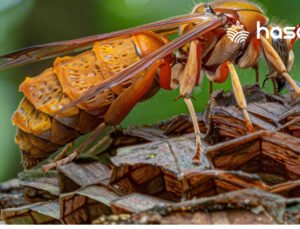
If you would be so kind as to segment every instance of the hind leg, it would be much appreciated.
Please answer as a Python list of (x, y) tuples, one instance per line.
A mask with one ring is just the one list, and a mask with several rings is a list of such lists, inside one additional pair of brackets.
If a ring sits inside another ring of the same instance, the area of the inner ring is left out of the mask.
[(67, 157), (63, 158), (64, 154), (65, 156), (68, 151), (66, 150), (70, 147), (68, 145), (62, 152), (54, 161), (54, 162), (47, 165), (42, 166), (42, 170), (45, 172), (47, 172), (51, 170), (51, 169), (55, 169), (56, 167), (64, 165), (69, 163), (76, 159), (84, 150), (86, 150), (89, 145), (106, 129), (106, 124), (102, 123), (102, 124), (98, 126), (94, 132), (77, 148), (69, 155)]

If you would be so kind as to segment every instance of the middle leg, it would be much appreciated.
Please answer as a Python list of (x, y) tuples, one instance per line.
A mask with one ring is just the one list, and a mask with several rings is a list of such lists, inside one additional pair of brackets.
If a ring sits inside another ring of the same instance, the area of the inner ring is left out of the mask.
[(193, 40), (190, 45), (189, 57), (184, 70), (182, 80), (180, 86), (180, 97), (184, 97), (184, 100), (188, 108), (193, 124), (196, 141), (195, 154), (192, 160), (194, 164), (199, 165), (201, 161), (201, 135), (199, 126), (194, 106), (190, 98), (195, 87), (201, 80), (201, 60), (202, 50), (200, 42), (197, 40)]
[(251, 122), (247, 108), (247, 103), (244, 94), (239, 78), (235, 69), (232, 63), (228, 62), (227, 61), (227, 65), (229, 69), (229, 71), (231, 75), (231, 79), (234, 95), (237, 103), (240, 108), (242, 109), (243, 113), (246, 123), (247, 127), (249, 131), (254, 132), (255, 130), (253, 127), (252, 122)]
[(197, 118), (195, 110), (192, 102), (190, 98), (185, 98), (184, 100), (188, 108), (190, 115), (192, 119), (194, 130), (196, 141), (195, 156), (194, 154), (193, 160), (193, 164), (198, 165), (199, 165), (201, 160), (200, 161), (201, 153), (201, 134)]

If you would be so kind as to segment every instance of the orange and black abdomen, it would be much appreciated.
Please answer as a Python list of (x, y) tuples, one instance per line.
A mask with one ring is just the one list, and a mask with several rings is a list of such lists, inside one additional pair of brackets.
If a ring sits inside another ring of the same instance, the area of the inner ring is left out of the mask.
[(57, 115), (57, 111), (67, 104), (83, 95), (85, 91), (127, 67), (137, 62), (144, 56), (152, 52), (161, 47), (164, 43), (161, 39), (154, 34), (148, 32), (134, 35), (127, 38), (119, 38), (101, 41), (94, 44), (93, 49), (72, 57), (57, 58), (54, 63), (53, 67), (47, 69), (39, 75), (33, 78), (28, 78), (20, 85), (20, 91), (24, 93), (24, 97), (13, 117), (13, 123), (19, 128), (16, 137), (16, 141), (23, 154), (23, 163), (26, 168), (31, 168), (57, 150), (82, 135), (91, 132), (99, 125), (104, 122), (104, 116), (110, 106), (120, 94), (124, 92), (128, 87), (132, 85), (137, 77), (141, 76), (146, 72), (142, 72), (137, 76), (132, 79), (105, 91), (93, 98), (75, 107)]

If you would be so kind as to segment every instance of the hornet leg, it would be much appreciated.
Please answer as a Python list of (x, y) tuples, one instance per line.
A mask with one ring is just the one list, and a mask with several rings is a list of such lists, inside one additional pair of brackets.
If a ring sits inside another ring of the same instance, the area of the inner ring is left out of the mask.
[(262, 37), (261, 39), (262, 43), (262, 47), (265, 57), (267, 60), (277, 72), (278, 73), (286, 79), (293, 89), (298, 96), (300, 95), (300, 88), (288, 73), (288, 71), (285, 65), (282, 61), (279, 55), (269, 42), (265, 39), (267, 38)]
[(191, 116), (193, 124), (195, 136), (196, 138), (196, 145), (195, 154), (193, 158), (193, 164), (199, 165), (200, 164), (201, 150), (201, 134), (197, 118), (195, 110), (192, 102), (190, 98), (185, 98), (184, 100), (189, 110), (189, 112)]
[(184, 100), (187, 106), (193, 122), (194, 130), (195, 134), (196, 142), (195, 154), (193, 158), (193, 163), (199, 166), (201, 157), (201, 135), (198, 123), (197, 118), (193, 104), (190, 98), (194, 89), (195, 85), (197, 85), (197, 82), (200, 82), (199, 78), (201, 74), (201, 59), (202, 51), (200, 42), (197, 39), (191, 42), (189, 55), (187, 63), (184, 70), (184, 73), (180, 87), (180, 97), (184, 97)]
[(50, 164), (46, 165), (43, 166), (42, 169), (44, 172), (47, 172), (59, 166), (61, 166), (69, 163), (76, 159), (94, 140), (106, 129), (106, 124), (102, 123), (102, 124), (98, 126), (96, 130), (91, 134), (86, 141), (85, 141), (68, 156), (65, 158), (54, 162)]
[(276, 83), (276, 79), (275, 81), (274, 77), (272, 77), (271, 80), (273, 87), (273, 91), (275, 95), (278, 95), (279, 94), (278, 91)]
[(251, 122), (247, 109), (247, 105), (243, 90), (239, 79), (236, 71), (233, 65), (233, 64), (228, 62), (227, 64), (230, 72), (231, 73), (232, 85), (235, 98), (239, 107), (242, 109), (243, 113), (246, 123), (247, 127), (249, 131), (254, 132), (255, 130)]
[(260, 78), (259, 73), (259, 67), (258, 63), (256, 63), (253, 68), (255, 70), (256, 82), (258, 85), (259, 83)]
[(67, 154), (71, 149), (74, 145), (74, 141), (68, 144), (67, 145), (57, 156), (53, 161), (54, 162), (60, 161), (61, 159), (65, 158)]

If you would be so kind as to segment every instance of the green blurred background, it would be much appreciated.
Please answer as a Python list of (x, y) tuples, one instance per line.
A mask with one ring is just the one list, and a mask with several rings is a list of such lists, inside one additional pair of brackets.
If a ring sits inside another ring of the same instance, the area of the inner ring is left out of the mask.
[[(181, 15), (190, 12), (195, 4), (202, 0), (0, 0), (0, 54), (31, 45), (75, 38), (118, 30), (143, 24), (177, 15)], [(43, 62), (0, 72), (0, 182), (14, 177), (21, 168), (20, 163), (20, 155), (18, 149), (14, 143), (15, 128), (11, 123), (11, 118), (22, 96), (18, 91), (19, 84), (24, 80), (25, 76), (35, 76), (45, 68), (50, 66), (51, 61)], [(136, 107), (122, 125), (152, 123), (180, 113), (188, 113), (182, 101), (173, 102), (177, 95), (178, 91), (168, 92), (160, 91), (156, 97)], [(300, 5), (300, 0), (261, 0), (257, 1), (266, 9), (268, 16), (272, 19), (286, 22), (293, 26), (300, 23), (299, 13)], [(202, 111), (207, 103), (208, 93), (207, 80), (205, 80), (204, 85), (195, 92), (195, 103), (197, 111)], [(239, 71), (243, 84), (254, 83), (254, 71)], [(297, 57), (300, 56), (299, 44), (295, 49), (296, 54), (296, 61), (292, 74), (296, 80), (300, 79), (296, 65), (300, 62)], [(230, 89), (230, 85), (227, 81), (224, 85), (215, 86), (217, 88)], [(264, 76), (267, 72), (266, 66), (262, 62), (261, 75)]]

